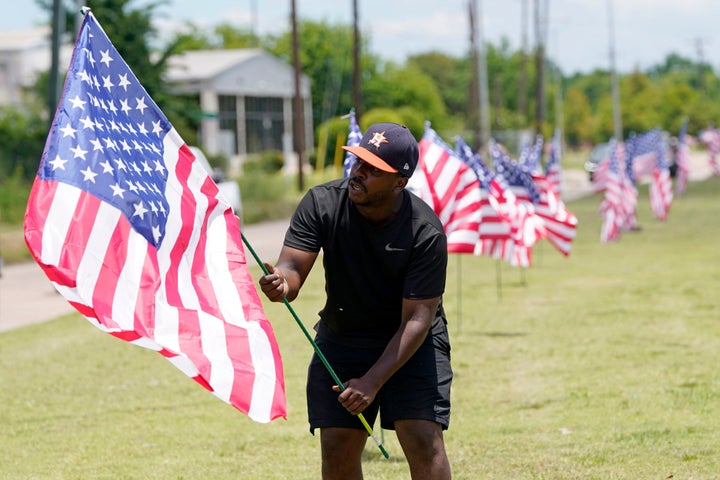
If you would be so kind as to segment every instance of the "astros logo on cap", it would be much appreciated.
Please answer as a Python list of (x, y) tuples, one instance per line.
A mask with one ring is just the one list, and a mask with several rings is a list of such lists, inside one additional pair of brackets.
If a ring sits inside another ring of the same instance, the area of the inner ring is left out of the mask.
[(384, 137), (385, 131), (381, 131), (383, 132), (377, 133), (377, 132), (373, 134), (373, 138), (367, 142), (375, 147), (377, 151), (379, 149), (381, 144), (385, 143), (389, 143), (385, 136)]

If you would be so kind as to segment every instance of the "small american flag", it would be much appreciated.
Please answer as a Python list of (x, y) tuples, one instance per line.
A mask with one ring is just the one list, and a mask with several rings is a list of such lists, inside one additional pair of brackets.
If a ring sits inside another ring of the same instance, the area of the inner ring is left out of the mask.
[[(514, 266), (530, 267), (531, 263), (531, 250), (538, 240), (546, 235), (542, 219), (536, 214), (536, 205), (540, 200), (540, 193), (536, 188), (529, 172), (510, 158), (500, 147), (496, 142), (491, 142), (490, 148), (495, 174), (495, 184), (498, 188), (497, 192), (503, 195), (495, 197), (500, 212), (504, 213), (512, 228), (513, 247), (509, 262)], [(491, 187), (491, 196), (496, 190)]]
[[(352, 109), (349, 115), (349, 130), (347, 142), (347, 146), (357, 146), (362, 139), (363, 135), (356, 120), (354, 108)], [(348, 178), (353, 165), (356, 159), (356, 156), (348, 151), (346, 151), (343, 165), (344, 177)]]
[(627, 141), (625, 146), (626, 152), (626, 173), (633, 183), (637, 183), (637, 179), (644, 176), (651, 176), (655, 168), (658, 156), (660, 152), (662, 138), (660, 129), (656, 128), (638, 135), (633, 133)]
[(618, 164), (617, 151), (617, 143), (614, 139), (610, 141), (609, 154), (609, 162), (605, 181), (604, 198), (600, 206), (600, 212), (603, 218), (603, 223), (601, 229), (601, 241), (605, 243), (618, 240), (620, 238), (624, 207), (621, 180), (622, 173)]
[(408, 184), (408, 189), (417, 195), (433, 208), (443, 225), (447, 237), (448, 253), (472, 253), (478, 240), (478, 232), (481, 216), (480, 184), (475, 174), (451, 149), (427, 123), (425, 133), (419, 144), (419, 158), (418, 165)]
[(542, 161), (543, 145), (544, 143), (542, 135), (537, 135), (535, 141), (532, 145), (527, 145), (523, 148), (520, 156), (517, 163), (519, 164), (532, 173), (540, 171)]
[(210, 177), (122, 59), (93, 15), (87, 12), (79, 32), (65, 84), (27, 206), (24, 228), (26, 243), (34, 257), (58, 291), (94, 326), (129, 343), (155, 350), (212, 393), (259, 423), (286, 416), (283, 370), (279, 349), (248, 270), (238, 220)]
[(649, 187), (649, 195), (651, 208), (656, 217), (663, 221), (667, 218), (668, 211), (672, 203), (673, 197), (672, 182), (668, 165), (666, 159), (666, 147), (665, 142), (662, 142), (657, 158), (657, 163), (653, 173), (653, 177)]
[(518, 199), (522, 201), (527, 201), (535, 205), (539, 203), (540, 199), (540, 193), (534, 183), (531, 172), (525, 166), (513, 161), (508, 155), (502, 154), (493, 156), (493, 164), (496, 175), (503, 176), (505, 180), (512, 189)]
[(553, 189), (557, 196), (561, 198), (562, 170), (561, 164), (562, 148), (562, 141), (560, 129), (556, 129), (554, 136), (550, 145), (547, 164), (545, 166), (545, 176), (549, 184)]
[(628, 231), (637, 227), (637, 215), (638, 191), (636, 186), (628, 176), (627, 171), (626, 151), (624, 143), (619, 143), (614, 150), (617, 164), (618, 162), (618, 172), (620, 184), (620, 195), (619, 226), (622, 231)]
[(499, 259), (511, 260), (513, 245), (513, 235), (512, 226), (508, 220), (507, 215), (501, 214), (502, 204), (505, 200), (504, 191), (494, 178), (494, 174), (490, 171), (481, 158), (461, 137), (456, 137), (456, 155), (474, 171), (480, 183), (481, 193), (481, 217), (478, 235), (478, 242), (473, 253), (477, 254)]
[(681, 196), (685, 192), (689, 176), (690, 154), (690, 150), (687, 141), (687, 120), (682, 125), (680, 132), (677, 139), (676, 164), (677, 168), (676, 175), (676, 195)]
[(576, 236), (578, 220), (575, 214), (569, 210), (554, 189), (547, 178), (543, 175), (537, 174), (533, 174), (533, 180), (540, 194), (540, 200), (535, 210), (538, 216), (542, 221), (544, 225), (545, 236), (550, 243), (562, 254), (566, 256), (570, 254), (572, 242)]
[(720, 152), (720, 130), (713, 128), (709, 128), (700, 132), (700, 140), (707, 146), (709, 153), (708, 160), (711, 168), (712, 174), (716, 176), (720, 175), (720, 165), (718, 164), (717, 157)]

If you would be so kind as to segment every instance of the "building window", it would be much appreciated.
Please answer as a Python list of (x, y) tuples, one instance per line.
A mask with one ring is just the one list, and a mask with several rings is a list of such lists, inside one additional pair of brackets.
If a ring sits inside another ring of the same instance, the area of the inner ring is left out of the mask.
[(235, 96), (223, 95), (218, 96), (219, 109), (218, 116), (221, 140), (220, 150), (225, 154), (229, 156), (238, 153), (237, 133), (238, 129), (237, 98)]
[(247, 137), (247, 153), (256, 153), (269, 150), (282, 151), (282, 140), (284, 127), (283, 106), (283, 99), (276, 97), (245, 97), (245, 104), (246, 125)]

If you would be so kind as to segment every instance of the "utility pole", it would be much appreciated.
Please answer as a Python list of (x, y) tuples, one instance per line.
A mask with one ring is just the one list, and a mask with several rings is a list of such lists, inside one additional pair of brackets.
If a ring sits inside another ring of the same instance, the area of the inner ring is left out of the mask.
[(84, 15), (82, 14), (82, 10), (83, 6), (87, 3), (85, 0), (76, 0), (74, 13), (75, 13), (74, 31), (76, 38), (79, 33), (82, 23), (84, 19)]
[(300, 192), (304, 191), (303, 171), (305, 143), (304, 138), (304, 112), (301, 87), (301, 72), (299, 54), (299, 46), (296, 9), (296, 0), (291, 0), (292, 49), (293, 54), (294, 74), (294, 129), (295, 149), (297, 154), (298, 166), (298, 188)]
[(470, 125), (473, 135), (473, 147), (476, 151), (480, 151), (482, 144), (482, 140), (480, 132), (479, 111), (479, 85), (478, 76), (479, 70), (478, 51), (476, 35), (475, 18), (474, 6), (471, 0), (467, 2), (468, 10), (468, 15), (470, 31), (470, 49), (471, 55), (470, 60), (471, 76), (469, 98), (469, 115)]
[(250, 0), (250, 17), (251, 31), (253, 39), (253, 47), (259, 47), (259, 43), (257, 25), (258, 21), (257, 8), (257, 0)]
[(614, 27), (612, 3), (612, 0), (607, 0), (608, 21), (609, 39), (609, 53), (610, 61), (611, 83), (612, 92), (613, 114), (614, 136), (617, 143), (623, 142), (623, 135), (619, 89), (615, 63)]
[(359, 123), (363, 112), (362, 107), (361, 82), (360, 83), (361, 73), (360, 55), (361, 51), (361, 39), (359, 29), (358, 0), (353, 0), (353, 31), (354, 35), (353, 48), (353, 72), (352, 79), (353, 99), (356, 121)]
[(480, 122), (480, 131), (481, 147), (478, 151), (484, 150), (490, 142), (490, 135), (489, 104), (487, 66), (483, 33), (482, 0), (475, 0), (475, 17), (477, 32), (476, 38), (478, 46), (478, 78)]
[(521, 0), (521, 40), (520, 63), (519, 95), (518, 100), (518, 109), (523, 126), (524, 128), (527, 117), (527, 42), (527, 0)]
[(544, 67), (545, 57), (543, 36), (541, 8), (540, 4), (541, 0), (534, 0), (534, 16), (536, 45), (535, 58), (536, 76), (535, 95), (536, 99), (535, 112), (535, 135), (542, 134), (542, 127), (544, 119), (544, 108), (545, 104), (544, 95)]
[(59, 56), (61, 40), (65, 25), (65, 13), (62, 7), (62, 0), (53, 0), (52, 18), (51, 49), (51, 64), (49, 80), (48, 99), (48, 114), (51, 123), (54, 118), (54, 114), (58, 105), (61, 88), (61, 81), (59, 73)]
[(698, 77), (697, 82), (699, 90), (703, 92), (705, 91), (704, 76), (705, 67), (704, 50), (704, 40), (701, 36), (695, 39), (695, 44), (697, 55), (698, 55), (697, 72)]

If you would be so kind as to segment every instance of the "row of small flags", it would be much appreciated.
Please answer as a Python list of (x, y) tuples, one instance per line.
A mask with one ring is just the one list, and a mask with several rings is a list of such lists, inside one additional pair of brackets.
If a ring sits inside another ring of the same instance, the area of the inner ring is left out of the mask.
[[(532, 145), (525, 145), (517, 161), (511, 158), (500, 143), (491, 140), (489, 149), (493, 170), (489, 168), (480, 156), (459, 136), (455, 138), (455, 147), (450, 147), (427, 122), (423, 136), (419, 143), (419, 161), (415, 172), (408, 184), (408, 189), (417, 195), (433, 208), (443, 224), (448, 240), (448, 251), (452, 253), (472, 253), (506, 261), (512, 266), (529, 267), (532, 262), (532, 249), (540, 239), (547, 239), (562, 255), (569, 256), (577, 225), (577, 218), (564, 204), (560, 197), (561, 178), (560, 147), (560, 135), (557, 131), (551, 144), (547, 163), (542, 171), (543, 138), (538, 135)], [(356, 145), (363, 136), (351, 110), (348, 145)], [(348, 176), (355, 158), (347, 154), (344, 163), (344, 176)]]
[[(632, 134), (626, 142), (617, 142), (614, 138), (610, 143), (607, 156), (599, 164), (592, 177), (594, 190), (605, 194), (600, 206), (600, 213), (603, 219), (601, 231), (601, 242), (618, 241), (622, 232), (638, 228), (636, 214), (638, 193), (636, 180), (641, 177), (650, 177), (649, 198), (652, 212), (661, 222), (666, 220), (674, 198), (683, 195), (687, 186), (690, 168), (690, 150), (689, 145), (692, 140), (687, 133), (687, 125), (685, 121), (677, 138), (675, 162), (676, 170), (676, 179), (674, 192), (668, 158), (670, 150), (660, 128), (655, 128), (641, 134)], [(699, 138), (708, 148), (710, 154), (709, 161), (713, 175), (720, 175), (720, 171), (716, 158), (720, 151), (720, 130), (708, 129), (701, 132)]]

